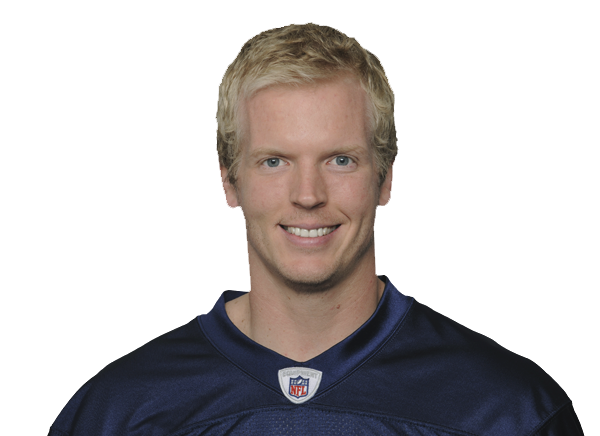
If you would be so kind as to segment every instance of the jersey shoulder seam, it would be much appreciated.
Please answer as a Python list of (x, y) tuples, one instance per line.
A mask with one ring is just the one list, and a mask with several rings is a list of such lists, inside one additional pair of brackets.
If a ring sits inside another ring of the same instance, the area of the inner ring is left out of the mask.
[(571, 400), (569, 398), (565, 403), (551, 411), (531, 432), (526, 435), (529, 436), (535, 436), (536, 433), (545, 425), (557, 415), (566, 407), (567, 407), (571, 404)]

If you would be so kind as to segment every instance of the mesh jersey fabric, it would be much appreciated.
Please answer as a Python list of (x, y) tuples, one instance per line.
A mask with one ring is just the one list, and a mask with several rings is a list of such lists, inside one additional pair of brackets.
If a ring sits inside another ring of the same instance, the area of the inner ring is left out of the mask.
[[(444, 436), (473, 435), (547, 436), (584, 435), (567, 394), (544, 371), (532, 362), (503, 348), (488, 338), (470, 330), (400, 293), (384, 275), (379, 277), (387, 284), (375, 314), (354, 333), (322, 354), (306, 362), (295, 362), (254, 342), (239, 331), (226, 316), (225, 303), (240, 296), (241, 292), (225, 291), (211, 312), (152, 341), (109, 365), (84, 385), (67, 404), (50, 429), (49, 436), (113, 436), (286, 435), (367, 435)], [(291, 367), (305, 367), (323, 372), (317, 393), (305, 403), (293, 404), (286, 398), (279, 385), (278, 370)]]

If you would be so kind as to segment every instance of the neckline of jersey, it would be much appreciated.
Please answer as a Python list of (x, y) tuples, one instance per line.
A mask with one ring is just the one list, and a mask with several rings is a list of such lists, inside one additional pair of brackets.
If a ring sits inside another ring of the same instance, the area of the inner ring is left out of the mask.
[(386, 276), (379, 276), (385, 283), (384, 292), (374, 313), (363, 325), (343, 340), (317, 356), (305, 362), (298, 362), (281, 355), (255, 342), (240, 331), (230, 320), (225, 309), (225, 303), (246, 293), (237, 291), (225, 291), (210, 312), (197, 318), (202, 331), (217, 351), (236, 366), (265, 385), (280, 393), (278, 374), (279, 369), (291, 367), (304, 367), (318, 370), (324, 372), (316, 398), (357, 369), (371, 357), (389, 340), (404, 318), (414, 299), (401, 294)]

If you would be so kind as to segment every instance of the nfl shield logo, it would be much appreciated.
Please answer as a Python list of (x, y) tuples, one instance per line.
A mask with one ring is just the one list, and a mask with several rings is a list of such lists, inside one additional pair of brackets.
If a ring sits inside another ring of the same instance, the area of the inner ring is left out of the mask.
[(323, 375), (321, 371), (306, 367), (291, 367), (278, 370), (278, 378), (282, 393), (288, 400), (295, 404), (300, 404), (310, 400), (317, 392)]
[(294, 378), (290, 378), (289, 393), (292, 396), (299, 399), (308, 395), (309, 383), (309, 379), (306, 379), (301, 376)]

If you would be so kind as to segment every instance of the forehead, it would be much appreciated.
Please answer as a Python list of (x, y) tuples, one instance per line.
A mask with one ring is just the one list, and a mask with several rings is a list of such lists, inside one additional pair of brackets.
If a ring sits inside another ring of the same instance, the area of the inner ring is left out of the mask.
[(245, 103), (244, 120), (245, 151), (260, 146), (293, 145), (316, 146), (331, 146), (348, 145), (347, 143), (366, 143), (367, 119), (367, 100), (366, 93), (354, 77), (344, 77), (305, 85), (276, 85), (260, 90)]

